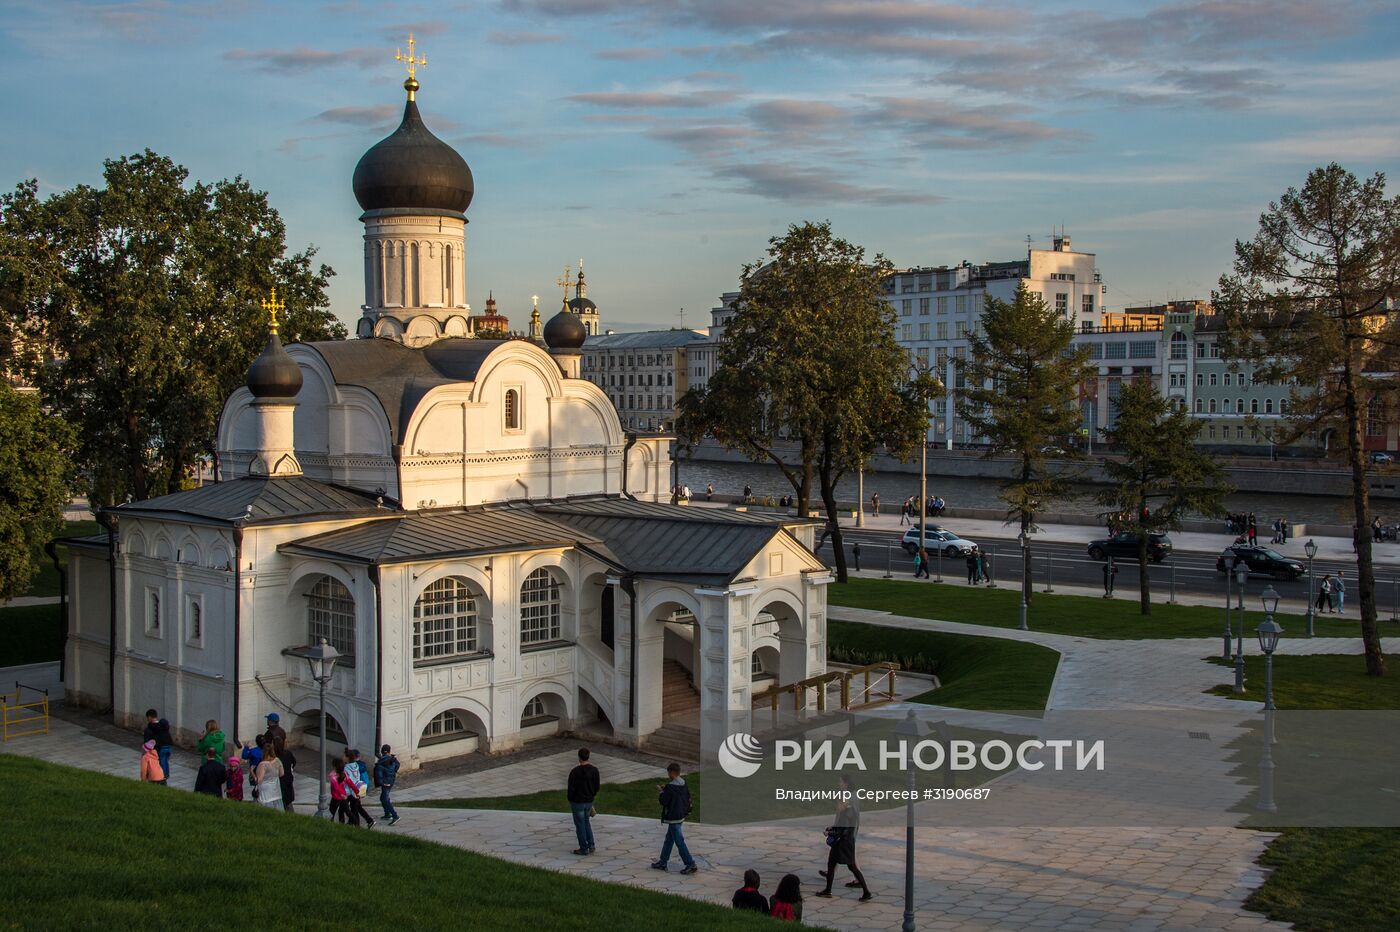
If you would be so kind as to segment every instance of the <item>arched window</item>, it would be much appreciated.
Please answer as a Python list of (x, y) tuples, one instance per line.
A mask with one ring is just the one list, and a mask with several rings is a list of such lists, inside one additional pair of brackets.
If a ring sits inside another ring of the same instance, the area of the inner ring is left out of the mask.
[(1250, 413), (1255, 414), (1259, 413), (1259, 402), (1257, 398), (1252, 398), (1254, 399), (1250, 399)]
[(1170, 358), (1173, 360), (1183, 360), (1187, 358), (1187, 339), (1184, 333), (1179, 331), (1174, 333), (1171, 339), (1170, 350)]
[(560, 584), (547, 569), (541, 568), (531, 573), (522, 585), (520, 602), (521, 640), (522, 645), (547, 642), (561, 638)]
[(449, 710), (439, 714), (429, 721), (422, 734), (420, 743), (435, 743), (431, 740), (444, 741), (466, 736), (467, 731), (465, 725), (457, 714)]
[(352, 593), (338, 580), (328, 575), (320, 577), (308, 594), (308, 630), (310, 643), (315, 644), (324, 637), (328, 643), (342, 654), (342, 661), (353, 661), (355, 652), (355, 608)]
[(478, 651), (478, 614), (474, 595), (465, 580), (457, 577), (448, 577), (431, 583), (415, 603), (413, 630), (413, 660), (428, 661), (472, 653)]
[(1289, 399), (1280, 399), (1279, 404), (1279, 413), (1286, 416), (1289, 412)]
[(1217, 413), (1217, 400), (1213, 398), (1209, 400), (1209, 413)]
[(505, 430), (520, 430), (520, 408), (519, 391), (515, 389), (508, 389), (505, 394), (504, 408)]
[(1194, 405), (1195, 413), (1202, 413), (1204, 409), (1204, 401), (1200, 398), (1195, 398)]
[(1235, 414), (1244, 414), (1245, 408), (1244, 409), (1245, 401), (1243, 398), (1238, 398), (1235, 403)]
[(1265, 404), (1265, 410), (1266, 414), (1274, 414), (1274, 403), (1273, 399), (1266, 399)]

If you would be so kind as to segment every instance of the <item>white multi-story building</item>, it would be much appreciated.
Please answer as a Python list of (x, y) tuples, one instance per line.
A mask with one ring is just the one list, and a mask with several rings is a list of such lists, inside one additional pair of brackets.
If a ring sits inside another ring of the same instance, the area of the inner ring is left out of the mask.
[(885, 287), (894, 313), (897, 342), (908, 351), (912, 364), (932, 369), (950, 390), (932, 404), (928, 440), (952, 448), (955, 443), (975, 443), (968, 425), (957, 415), (957, 390), (966, 384), (961, 363), (970, 355), (970, 335), (978, 330), (987, 296), (1010, 302), (1021, 284), (1042, 295), (1048, 305), (1076, 321), (1076, 329), (1089, 334), (1099, 329), (1106, 290), (1095, 264), (1095, 254), (1072, 251), (1070, 236), (1055, 236), (1052, 249), (1028, 249), (1026, 259), (974, 265), (966, 261), (956, 266), (920, 267), (901, 270), (890, 276)]
[(678, 403), (690, 388), (690, 347), (707, 343), (707, 336), (693, 330), (671, 329), (630, 333), (608, 333), (588, 338), (583, 348), (582, 377), (603, 389), (611, 399), (625, 428), (645, 430), (669, 430), (678, 414)]

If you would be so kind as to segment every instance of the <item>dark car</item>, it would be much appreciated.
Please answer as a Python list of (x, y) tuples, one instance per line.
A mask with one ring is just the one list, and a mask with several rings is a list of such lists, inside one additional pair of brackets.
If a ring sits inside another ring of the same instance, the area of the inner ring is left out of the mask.
[[(1110, 556), (1120, 560), (1136, 560), (1138, 556), (1139, 535), (1129, 532), (1120, 532), (1108, 538), (1092, 541), (1088, 546), (1088, 555), (1094, 560), (1103, 560)], [(1149, 559), (1155, 563), (1159, 563), (1172, 553), (1172, 544), (1166, 534), (1152, 533), (1149, 537), (1147, 550)]]
[(1249, 573), (1268, 575), (1278, 579), (1297, 580), (1306, 570), (1301, 562), (1287, 558), (1268, 547), (1241, 544), (1229, 547), (1217, 558), (1216, 569), (1220, 572), (1225, 572), (1234, 567), (1236, 561), (1241, 561), (1247, 566)]

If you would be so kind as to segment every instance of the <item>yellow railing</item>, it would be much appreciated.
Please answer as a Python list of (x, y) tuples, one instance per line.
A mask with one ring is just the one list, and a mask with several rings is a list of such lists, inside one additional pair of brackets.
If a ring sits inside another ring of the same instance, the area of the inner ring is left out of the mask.
[[(16, 681), (14, 692), (0, 693), (0, 739), (7, 743), (11, 738), (29, 735), (49, 733), (49, 700), (47, 691), (24, 685)], [(38, 699), (27, 702), (21, 701), (24, 689), (40, 695)]]
[[(811, 689), (816, 691), (816, 711), (822, 712), (827, 710), (827, 694), (831, 683), (838, 682), (840, 689), (840, 709), (846, 710), (853, 707), (870, 704), (872, 692), (882, 690), (881, 679), (885, 680), (882, 700), (893, 701), (896, 697), (896, 675), (899, 665), (891, 662), (881, 662), (846, 671), (831, 671), (771, 690), (768, 697), (773, 711), (778, 712), (781, 696), (791, 695), (794, 712), (806, 709), (807, 693)], [(858, 702), (852, 702), (852, 681), (860, 678), (864, 682), (856, 687), (860, 697)]]

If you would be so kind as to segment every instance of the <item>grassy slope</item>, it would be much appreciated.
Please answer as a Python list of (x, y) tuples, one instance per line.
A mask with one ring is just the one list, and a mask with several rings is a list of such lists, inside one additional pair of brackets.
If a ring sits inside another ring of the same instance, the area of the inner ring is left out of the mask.
[[(604, 782), (595, 803), (598, 814), (631, 816), (652, 819), (658, 819), (659, 810), (657, 785), (666, 781), (659, 772), (656, 778), (617, 784)], [(520, 811), (567, 813), (564, 791), (560, 788), (528, 794), (500, 797), (455, 798), (400, 804), (436, 808), (501, 809)], [(701, 776), (697, 772), (683, 775), (690, 789), (695, 812), (701, 813)]]
[(828, 624), (829, 648), (835, 658), (847, 658), (851, 650), (858, 652), (851, 660), (862, 664), (882, 660), (897, 660), (904, 668), (939, 675), (942, 687), (918, 697), (913, 701), (968, 709), (1014, 711), (1044, 709), (1058, 664), (1059, 652), (1041, 646), (998, 638), (919, 631), (832, 620)]
[[(1154, 604), (1151, 617), (1140, 616), (1137, 601), (1036, 593), (1030, 607), (1029, 626), (1036, 631), (1104, 639), (1133, 639), (1220, 636), (1223, 626), (1223, 608), (1195, 606)], [(1019, 589), (972, 587), (957, 583), (938, 585), (910, 581), (852, 578), (847, 584), (828, 586), (829, 604), (885, 611), (901, 615), (1013, 629), (1018, 625)], [(1360, 636), (1358, 622), (1318, 617), (1315, 632), (1322, 637)], [(1245, 609), (1250, 628), (1261, 618), (1256, 606)], [(1288, 629), (1291, 617), (1281, 614), (1276, 617)], [(1301, 630), (1304, 621), (1297, 617), (1294, 630)]]
[(15, 607), (0, 609), (0, 667), (57, 660), (61, 658), (63, 637), (59, 621), (59, 605), (46, 605)]
[(371, 832), (35, 761), (0, 754), (0, 784), (6, 788), (6, 816), (0, 820), (0, 849), (5, 852), (5, 869), (0, 871), (0, 928), (49, 929), (193, 929), (292, 924), (299, 929), (335, 929), (387, 923), (396, 928), (429, 929), (687, 929), (755, 929), (768, 927), (763, 918), (685, 899), (531, 868), (378, 830)]
[[(1277, 655), (1274, 660), (1274, 696), (1276, 706), (1282, 710), (1400, 710), (1400, 673), (1394, 670), (1386, 677), (1366, 676), (1363, 658), (1359, 655), (1324, 655)], [(1233, 693), (1233, 675), (1221, 674), (1231, 682), (1213, 688), (1210, 692), (1227, 697), (1255, 701), (1262, 701), (1265, 679), (1264, 658), (1256, 655), (1245, 658), (1247, 694), (1236, 697)], [(1212, 662), (1233, 670), (1233, 663), (1211, 657)]]

